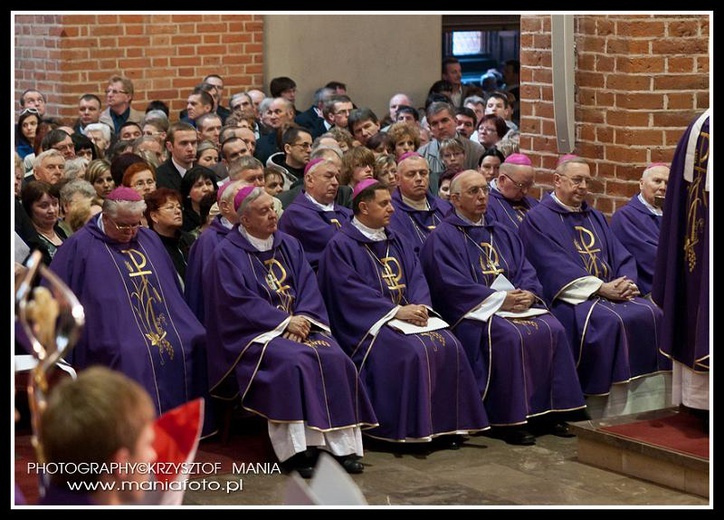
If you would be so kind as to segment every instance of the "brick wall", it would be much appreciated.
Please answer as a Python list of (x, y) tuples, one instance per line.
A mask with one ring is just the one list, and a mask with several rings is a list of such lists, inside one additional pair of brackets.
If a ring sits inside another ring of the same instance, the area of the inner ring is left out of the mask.
[(225, 81), (224, 102), (228, 107), (229, 96), (238, 91), (261, 87), (263, 80), (263, 17), (259, 15), (102, 14), (98, 15), (67, 14), (63, 15), (18, 15), (15, 19), (15, 96), (17, 100), (25, 88), (36, 88), (47, 94), (49, 101), (48, 113), (73, 121), (77, 116), (77, 100), (84, 92), (99, 95), (105, 107), (104, 91), (111, 76), (117, 74), (129, 77), (134, 83), (135, 95), (131, 106), (143, 111), (150, 100), (159, 99), (166, 101), (171, 107), (172, 120), (183, 109), (190, 89), (209, 73), (219, 74)]
[[(637, 192), (642, 167), (649, 162), (670, 162), (678, 140), (693, 117), (709, 107), (710, 64), (709, 57), (709, 17), (702, 15), (643, 15), (597, 16), (581, 15), (574, 18), (576, 52), (575, 153), (590, 159), (596, 183), (592, 188), (592, 199), (598, 209), (610, 214)], [(558, 156), (553, 109), (551, 38), (551, 16), (521, 16), (521, 150), (530, 155), (539, 172), (537, 179), (548, 191), (551, 187), (552, 172)]]

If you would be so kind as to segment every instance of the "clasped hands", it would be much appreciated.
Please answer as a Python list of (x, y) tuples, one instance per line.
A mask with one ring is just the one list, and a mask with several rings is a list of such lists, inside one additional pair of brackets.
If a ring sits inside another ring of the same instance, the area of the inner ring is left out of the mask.
[(428, 309), (424, 305), (412, 304), (408, 304), (399, 308), (394, 317), (397, 319), (422, 327), (426, 326), (429, 318)]
[(520, 289), (513, 289), (515, 290), (506, 291), (506, 296), (500, 310), (511, 312), (522, 312), (530, 308), (536, 301), (536, 296), (531, 292)]
[(630, 278), (623, 276), (611, 281), (603, 283), (597, 292), (597, 295), (612, 301), (630, 301), (635, 297), (640, 295), (640, 291), (634, 282)]
[(303, 343), (309, 336), (311, 329), (311, 323), (305, 318), (301, 316), (292, 316), (282, 336), (287, 339), (301, 343)]

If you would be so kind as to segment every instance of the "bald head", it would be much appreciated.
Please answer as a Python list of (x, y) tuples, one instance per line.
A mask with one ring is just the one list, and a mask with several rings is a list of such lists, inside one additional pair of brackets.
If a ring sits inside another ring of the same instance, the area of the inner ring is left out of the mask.
[(661, 207), (665, 196), (670, 170), (669, 166), (662, 164), (656, 164), (648, 167), (643, 173), (640, 182), (640, 192), (645, 201), (651, 205), (657, 207)]
[(473, 222), (478, 222), (483, 216), (487, 208), (489, 189), (487, 181), (484, 175), (475, 170), (465, 170), (454, 177), (451, 182), (450, 189), (450, 201), (460, 215)]

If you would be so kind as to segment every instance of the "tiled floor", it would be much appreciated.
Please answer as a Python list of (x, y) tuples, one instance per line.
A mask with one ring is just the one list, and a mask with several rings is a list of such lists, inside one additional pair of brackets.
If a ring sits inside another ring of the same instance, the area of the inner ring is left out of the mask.
[[(577, 438), (539, 437), (535, 446), (524, 447), (507, 445), (502, 441), (484, 436), (471, 437), (458, 451), (443, 450), (426, 453), (395, 454), (377, 447), (368, 446), (364, 459), (365, 473), (351, 476), (370, 507), (399, 506), (413, 507), (450, 506), (503, 508), (516, 507), (584, 508), (657, 506), (679, 506), (698, 509), (710, 509), (710, 502), (706, 499), (582, 463), (577, 460)], [(224, 484), (228, 480), (238, 486), (240, 481), (243, 489), (228, 493), (221, 491), (186, 491), (184, 504), (211, 506), (283, 506), (289, 476), (281, 474), (248, 474), (244, 475), (220, 475), (205, 478)]]

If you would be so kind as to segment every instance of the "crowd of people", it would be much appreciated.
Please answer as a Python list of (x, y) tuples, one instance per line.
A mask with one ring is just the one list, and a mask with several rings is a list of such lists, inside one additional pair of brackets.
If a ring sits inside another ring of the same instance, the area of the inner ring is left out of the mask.
[[(134, 82), (118, 74), (108, 79), (104, 106), (96, 92), (79, 97), (77, 121), (68, 122), (48, 116), (45, 94), (31, 88), (22, 94), (15, 138), (15, 232), (24, 252), (41, 249), (44, 262), (71, 288), (85, 308), (87, 324), (67, 361), (80, 372), (98, 364), (122, 373), (144, 388), (157, 416), (200, 396), (207, 400), (204, 436), (217, 433), (219, 413), (230, 401), (267, 420), (269, 439), (282, 466), (310, 478), (320, 450), (329, 451), (350, 474), (363, 471), (364, 438), (390, 443), (431, 443), (457, 450), (469, 435), (486, 434), (516, 445), (534, 445), (537, 434), (572, 436), (566, 422), (586, 418), (586, 395), (608, 395), (613, 385), (671, 369), (671, 359), (661, 348), (663, 312), (650, 296), (669, 167), (660, 163), (644, 166), (638, 193), (609, 219), (586, 200), (593, 181), (587, 158), (562, 155), (554, 172), (554, 190), (538, 200), (528, 195), (535, 182), (535, 168), (518, 145), (516, 82), (487, 91), (460, 85), (460, 62), (448, 58), (422, 107), (404, 93), (393, 92), (385, 117), (357, 105), (343, 83), (332, 81), (315, 91), (312, 106), (298, 111), (294, 79), (274, 77), (268, 89), (234, 93), (225, 107), (223, 78), (210, 74), (190, 91), (184, 111), (172, 115), (165, 100), (152, 101), (143, 112), (133, 107)], [(505, 64), (508, 78), (518, 70), (513, 62)]]

